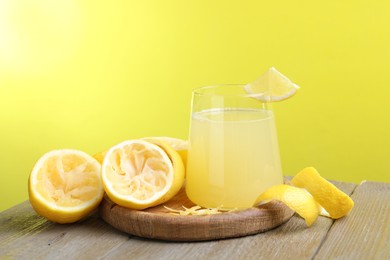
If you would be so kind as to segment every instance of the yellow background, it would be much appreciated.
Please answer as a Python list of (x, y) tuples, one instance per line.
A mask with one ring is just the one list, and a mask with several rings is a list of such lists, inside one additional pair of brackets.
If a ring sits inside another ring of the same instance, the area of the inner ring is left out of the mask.
[(306, 166), (315, 166), (325, 178), (345, 181), (358, 182), (364, 179), (389, 182), (390, 132), (389, 116), (390, 70), (390, 1), (348, 0), (306, 1), (221, 1), (150, 1), (0, 0), (0, 211), (27, 199), (27, 178), (36, 160), (48, 150), (63, 148), (76, 148), (93, 154), (126, 139), (160, 135), (187, 138), (190, 109), (191, 88), (213, 84), (250, 82), (272, 65), (302, 87), (300, 91), (293, 99), (275, 104), (283, 168), (286, 175), (293, 175)]

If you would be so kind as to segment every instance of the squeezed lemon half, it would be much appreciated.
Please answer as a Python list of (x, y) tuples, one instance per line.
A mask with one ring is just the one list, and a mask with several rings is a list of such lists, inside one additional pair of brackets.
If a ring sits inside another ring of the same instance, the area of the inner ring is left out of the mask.
[(141, 139), (148, 140), (152, 140), (154, 139), (162, 141), (171, 146), (180, 156), (183, 162), (184, 166), (186, 166), (187, 159), (188, 145), (188, 141), (182, 139), (170, 137), (161, 136), (163, 137), (151, 137), (143, 138)]
[(270, 102), (281, 101), (289, 98), (296, 94), (299, 88), (299, 86), (294, 83), (289, 79), (273, 67), (267, 70), (267, 71), (254, 81), (244, 87), (247, 93), (252, 94), (253, 97), (264, 102)]
[[(152, 139), (156, 139), (162, 141), (167, 144), (171, 146), (175, 151), (177, 151), (181, 158), (184, 164), (185, 165), (186, 165), (187, 157), (188, 145), (188, 141), (182, 139), (170, 137), (161, 136), (157, 136), (155, 137), (151, 137), (141, 138), (141, 140)], [(107, 152), (108, 151), (104, 151), (94, 155), (94, 158), (98, 160), (101, 164), (102, 163)]]
[(69, 149), (51, 151), (43, 155), (36, 163), (29, 177), (28, 185), (29, 199), (32, 206), (37, 213), (54, 222), (61, 223), (71, 223), (79, 220), (86, 216), (99, 205), (104, 193), (100, 175), (101, 166), (99, 162), (91, 156), (81, 151)]
[(108, 150), (104, 157), (102, 165), (102, 180), (104, 189), (110, 199), (118, 205), (139, 210), (158, 205), (172, 198), (181, 188), (184, 182), (184, 166), (179, 154), (169, 145), (162, 141), (154, 139), (147, 140), (128, 140), (114, 146)]

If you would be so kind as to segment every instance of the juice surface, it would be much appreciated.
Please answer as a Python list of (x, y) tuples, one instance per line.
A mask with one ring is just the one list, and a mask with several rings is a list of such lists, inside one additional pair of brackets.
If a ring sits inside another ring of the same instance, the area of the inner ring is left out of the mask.
[(283, 183), (283, 177), (282, 173), (275, 125), (273, 112), (266, 110), (232, 109), (227, 108), (223, 109), (213, 109), (197, 112), (192, 115), (190, 134), (190, 145), (188, 153), (186, 192), (191, 201), (204, 207), (246, 208), (251, 207), (258, 196), (267, 188), (274, 185)]

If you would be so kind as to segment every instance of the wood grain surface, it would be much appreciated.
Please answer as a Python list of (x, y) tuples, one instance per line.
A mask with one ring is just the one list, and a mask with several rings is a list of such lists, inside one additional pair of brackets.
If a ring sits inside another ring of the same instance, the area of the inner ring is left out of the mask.
[(83, 220), (73, 224), (61, 225), (50, 222), (36, 214), (31, 207), (28, 201), (0, 213), (0, 259), (155, 259), (390, 259), (390, 253), (388, 243), (390, 239), (389, 228), (389, 194), (390, 184), (366, 182), (361, 184), (355, 189), (356, 184), (333, 181), (334, 184), (348, 194), (352, 194), (356, 206), (347, 217), (337, 220), (321, 217), (309, 228), (306, 227), (304, 220), (295, 215), (283, 225), (269, 231), (245, 237), (203, 242), (168, 242), (137, 237), (117, 230), (103, 221), (96, 212)]
[(341, 259), (390, 259), (390, 183), (364, 182), (358, 186), (351, 196), (355, 203), (354, 208), (348, 216), (338, 221), (333, 225), (328, 234), (328, 238), (324, 242), (317, 255), (317, 259), (332, 259), (336, 258)]
[(184, 188), (175, 197), (162, 205), (140, 211), (122, 207), (114, 203), (106, 196), (104, 198), (99, 208), (99, 214), (107, 223), (120, 230), (133, 235), (146, 238), (159, 239), (173, 241), (201, 241), (228, 238), (250, 235), (266, 231), (274, 228), (284, 223), (291, 218), (294, 212), (282, 203), (274, 201), (258, 207), (253, 207), (248, 209), (203, 216), (188, 215), (184, 216), (174, 214), (163, 206), (173, 209), (181, 210), (185, 207), (190, 208), (195, 205), (187, 198)]

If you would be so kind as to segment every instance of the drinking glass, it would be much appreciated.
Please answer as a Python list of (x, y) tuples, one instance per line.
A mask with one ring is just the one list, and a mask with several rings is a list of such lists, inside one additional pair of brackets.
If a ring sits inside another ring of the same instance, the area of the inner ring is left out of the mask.
[(212, 208), (220, 207), (227, 208), (245, 208), (252, 207), (258, 196), (265, 190), (274, 185), (283, 183), (283, 176), (281, 166), (274, 115), (267, 102), (261, 100), (262, 93), (250, 94), (245, 91), (245, 85), (218, 85), (195, 89), (192, 94), (192, 106), (190, 126), (188, 157), (186, 175), (186, 194), (192, 202), (203, 207)]

